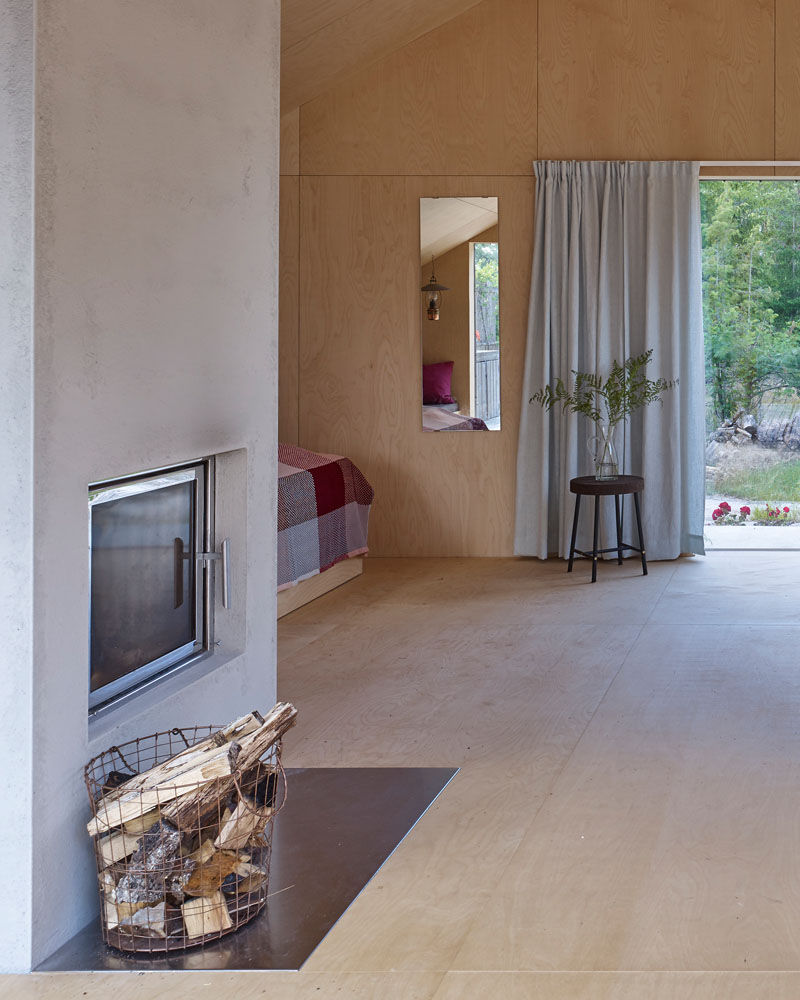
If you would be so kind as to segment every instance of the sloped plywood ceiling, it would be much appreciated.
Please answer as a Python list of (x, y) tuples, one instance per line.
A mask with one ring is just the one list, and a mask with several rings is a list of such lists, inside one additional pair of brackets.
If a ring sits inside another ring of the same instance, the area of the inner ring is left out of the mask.
[(474, 6), (480, 0), (284, 0), (282, 12), (281, 110), (284, 114), (318, 96), (340, 80), (436, 28)]
[(421, 266), (429, 265), (432, 256), (440, 257), (452, 249), (486, 231), (498, 223), (498, 203), (495, 197), (468, 197), (464, 198), (423, 198), (420, 202), (420, 240)]

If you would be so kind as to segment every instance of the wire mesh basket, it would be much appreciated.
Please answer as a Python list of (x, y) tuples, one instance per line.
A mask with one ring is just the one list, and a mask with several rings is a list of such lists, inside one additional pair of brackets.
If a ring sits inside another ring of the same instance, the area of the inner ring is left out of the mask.
[(110, 748), (87, 763), (84, 776), (94, 816), (87, 827), (94, 840), (101, 906), (102, 935), (106, 943), (122, 951), (154, 953), (183, 949), (212, 942), (238, 929), (261, 912), (267, 899), (274, 818), (286, 799), (286, 777), (281, 762), (281, 734), (294, 722), (295, 710), (289, 705), (276, 707), (266, 721), (256, 712), (227, 727), (209, 725), (157, 733)]

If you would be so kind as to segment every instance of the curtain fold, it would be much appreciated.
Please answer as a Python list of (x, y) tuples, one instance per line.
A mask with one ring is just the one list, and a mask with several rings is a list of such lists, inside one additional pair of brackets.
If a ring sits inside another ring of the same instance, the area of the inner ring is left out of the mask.
[[(574, 498), (569, 492), (570, 478), (595, 473), (587, 441), (596, 428), (586, 417), (554, 409), (549, 413), (528, 401), (535, 391), (561, 377), (571, 388), (574, 369), (608, 375), (612, 362), (654, 349), (647, 377), (679, 378), (679, 386), (663, 395), (663, 403), (642, 408), (615, 431), (621, 471), (645, 476), (642, 510), (648, 559), (674, 559), (683, 552), (703, 553), (705, 469), (704, 418), (705, 383), (703, 334), (699, 164), (691, 162), (585, 162), (535, 161), (536, 194), (534, 250), (517, 467), (515, 554), (547, 558), (548, 554), (568, 555)], [(615, 543), (613, 504), (601, 502), (603, 548)], [(579, 530), (578, 548), (590, 548), (588, 516)], [(625, 540), (631, 540), (632, 503), (625, 503)]]

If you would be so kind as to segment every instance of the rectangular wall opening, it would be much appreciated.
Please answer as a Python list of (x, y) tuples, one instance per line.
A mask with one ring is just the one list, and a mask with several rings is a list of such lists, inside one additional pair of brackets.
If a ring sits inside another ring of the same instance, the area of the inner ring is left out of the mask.
[(178, 669), (208, 654), (212, 642), (213, 620), (211, 573), (203, 554), (209, 552), (213, 538), (214, 491), (213, 458), (91, 485), (88, 499), (90, 563), (90, 639), (89, 706), (91, 714), (129, 695), (164, 674)]
[(706, 357), (706, 514), (704, 531), (708, 548), (800, 549), (800, 182), (796, 180), (731, 180), (700, 181), (703, 243), (703, 292)]

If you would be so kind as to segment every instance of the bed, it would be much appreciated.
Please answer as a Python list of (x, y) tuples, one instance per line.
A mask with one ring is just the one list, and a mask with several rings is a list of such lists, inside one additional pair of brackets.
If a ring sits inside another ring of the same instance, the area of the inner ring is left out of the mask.
[(359, 574), (362, 568), (361, 557), (367, 554), (367, 533), (370, 508), (375, 492), (358, 468), (347, 457), (315, 453), (294, 445), (280, 444), (278, 456), (278, 618)]
[(423, 405), (423, 431), (460, 431), (489, 430), (486, 424), (482, 419), (465, 416), (458, 413), (451, 412), (441, 407), (433, 405)]

